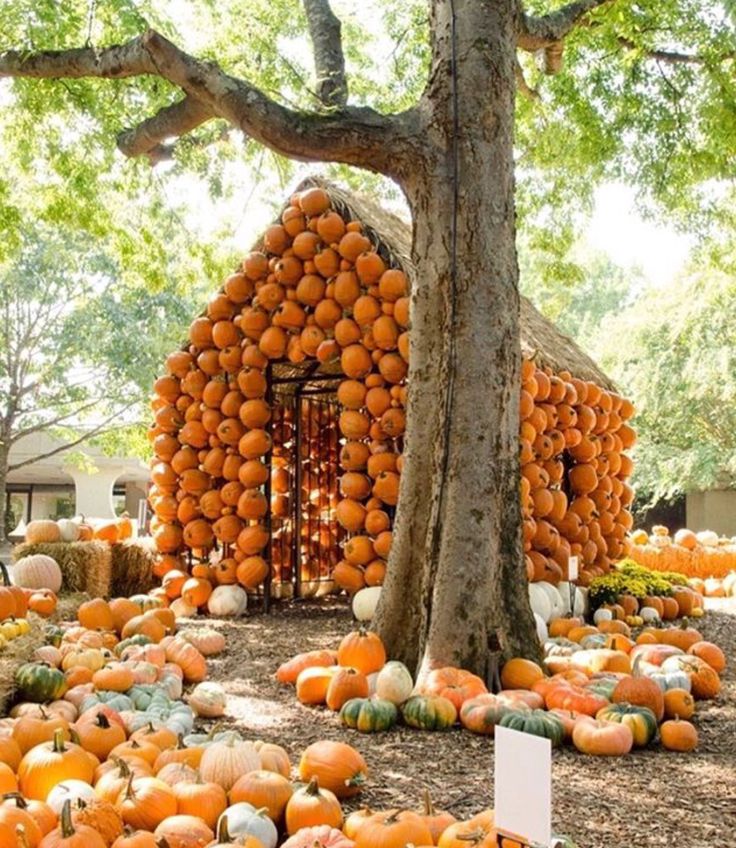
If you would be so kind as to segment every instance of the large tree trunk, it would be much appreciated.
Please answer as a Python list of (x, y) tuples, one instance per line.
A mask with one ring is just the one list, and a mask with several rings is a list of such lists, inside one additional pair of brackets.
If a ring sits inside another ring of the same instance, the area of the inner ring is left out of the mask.
[[(434, 55), (430, 86), (423, 102), (426, 134), (437, 154), (407, 169), (403, 183), (414, 219), (411, 356), (407, 452), (389, 567), (375, 623), (393, 656), (422, 673), (438, 665), (457, 665), (487, 677), (499, 652), (535, 656), (539, 651), (533, 617), (529, 607), (522, 546), (518, 459), (520, 362), (518, 272), (515, 250), (513, 156), (514, 87), (514, 2), (455, 0), (457, 15), (454, 38), (451, 3), (439, 0), (433, 4)], [(453, 53), (457, 58), (455, 83), (452, 76)]]
[(0, 446), (0, 547), (6, 542), (6, 527), (7, 513), (6, 509), (7, 501), (7, 487), (8, 465), (8, 451), (2, 446)]

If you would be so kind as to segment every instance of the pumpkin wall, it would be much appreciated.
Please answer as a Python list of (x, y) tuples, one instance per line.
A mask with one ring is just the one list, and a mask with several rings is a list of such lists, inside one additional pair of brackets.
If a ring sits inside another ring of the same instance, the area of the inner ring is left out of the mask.
[[(213, 583), (237, 583), (253, 591), (263, 582), (311, 584), (326, 577), (349, 591), (383, 583), (401, 475), (409, 353), (409, 291), (402, 260), (373, 227), (358, 219), (341, 191), (315, 181), (291, 198), (278, 223), (273, 224), (190, 326), (188, 344), (167, 357), (165, 372), (155, 383), (151, 504), (153, 510), (152, 531), (159, 554), (156, 571), (175, 598), (187, 567), (219, 548), (222, 560), (208, 572)], [(579, 555), (585, 584), (626, 552), (633, 492), (626, 482), (633, 467), (625, 451), (633, 444), (632, 405), (609, 388), (556, 366), (560, 357), (546, 357), (537, 344), (533, 356), (524, 360), (521, 393), (521, 488), (528, 579), (556, 583), (566, 578), (568, 556)], [(286, 550), (295, 550), (298, 562), (286, 565)], [(323, 405), (315, 419), (314, 401)]]

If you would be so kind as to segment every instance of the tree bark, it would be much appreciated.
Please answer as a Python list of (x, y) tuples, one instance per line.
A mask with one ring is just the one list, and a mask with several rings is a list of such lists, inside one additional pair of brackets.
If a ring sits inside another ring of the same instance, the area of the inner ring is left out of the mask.
[(0, 444), (0, 547), (4, 544), (7, 538), (6, 529), (6, 522), (7, 518), (6, 511), (7, 489), (8, 465), (8, 452), (2, 444)]
[(520, 364), (518, 270), (515, 250), (513, 148), (515, 69), (515, 3), (455, 0), (455, 23), (451, 3), (437, 1), (432, 6), (433, 62), (429, 86), (421, 105), (431, 156), (409, 169), (402, 183), (412, 209), (414, 223), (411, 354), (409, 374), (408, 443), (389, 567), (375, 622), (392, 655), (423, 675), (432, 667), (455, 664), (486, 677), (493, 671), (488, 662), (502, 653), (538, 656), (539, 648), (528, 598), (521, 537), (520, 482), (518, 457)]

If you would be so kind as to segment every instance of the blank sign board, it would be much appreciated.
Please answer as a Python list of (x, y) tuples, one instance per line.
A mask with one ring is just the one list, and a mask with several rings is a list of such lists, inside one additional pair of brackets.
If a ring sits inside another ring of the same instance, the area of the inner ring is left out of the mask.
[(500, 831), (521, 836), (530, 844), (548, 847), (552, 844), (551, 829), (551, 745), (550, 740), (502, 727), (495, 726), (495, 824)]

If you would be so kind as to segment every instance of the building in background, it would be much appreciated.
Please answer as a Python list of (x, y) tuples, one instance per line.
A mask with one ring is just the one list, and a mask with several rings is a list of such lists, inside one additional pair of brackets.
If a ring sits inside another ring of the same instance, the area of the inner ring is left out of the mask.
[[(12, 538), (23, 535), (25, 524), (32, 519), (55, 519), (83, 514), (88, 519), (114, 517), (126, 511), (134, 518), (138, 515), (139, 505), (147, 496), (150, 475), (147, 465), (139, 459), (107, 456), (97, 447), (83, 443), (13, 471), (8, 478), (6, 497)], [(11, 466), (33, 456), (46, 453), (63, 447), (64, 443), (45, 433), (38, 433), (19, 440), (12, 448), (10, 454)]]

